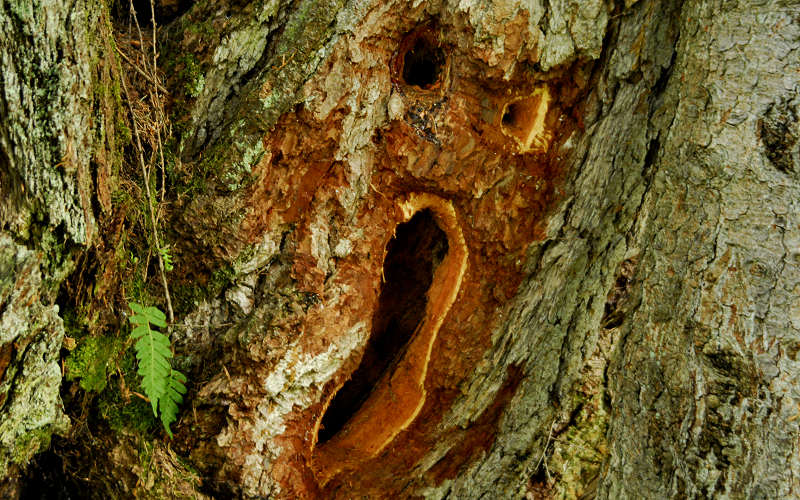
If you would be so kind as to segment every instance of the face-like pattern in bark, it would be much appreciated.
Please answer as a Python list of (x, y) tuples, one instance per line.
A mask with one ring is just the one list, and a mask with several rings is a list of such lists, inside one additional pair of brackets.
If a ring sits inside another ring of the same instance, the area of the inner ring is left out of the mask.
[[(343, 37), (315, 78), (304, 86), (305, 103), (282, 117), (264, 141), (265, 154), (254, 173), (257, 179), (249, 197), (250, 215), (242, 225), (254, 243), (276, 228), (288, 228), (284, 248), (291, 248), (291, 276), (295, 290), (317, 302), (281, 333), (283, 347), (263, 356), (262, 378), (247, 374), (248, 384), (265, 386), (267, 392), (250, 423), (231, 425), (218, 438), (230, 460), (270, 462), (271, 478), (248, 476), (248, 466), (242, 466), (245, 487), (258, 492), (266, 481), (291, 494), (354, 492), (354, 477), (366, 495), (379, 483), (381, 492), (419, 474), (438, 483), (492, 442), (496, 411), (467, 447), (454, 446), (445, 471), (418, 464), (435, 442), (452, 430), (440, 427), (442, 416), (462, 391), (461, 386), (492, 342), (492, 330), (503, 317), (504, 307), (519, 285), (528, 247), (547, 233), (545, 216), (563, 194), (560, 149), (577, 125), (572, 108), (582, 87), (567, 72), (551, 72), (546, 79), (526, 63), (503, 78), (513, 60), (487, 67), (479, 48), (465, 43), (457, 27), (436, 19), (422, 23), (398, 13), (376, 21), (368, 18), (355, 35)], [(432, 238), (431, 230), (446, 234), (445, 253), (417, 244), (401, 259), (410, 278), (427, 268), (429, 284), (417, 291), (405, 291), (410, 285), (387, 283), (387, 255), (399, 226), (425, 210), (432, 217), (433, 226), (409, 239)], [(402, 335), (393, 349), (376, 349), (376, 336), (404, 321), (410, 324), (385, 335)], [(406, 299), (386, 299), (388, 291), (419, 296)]]

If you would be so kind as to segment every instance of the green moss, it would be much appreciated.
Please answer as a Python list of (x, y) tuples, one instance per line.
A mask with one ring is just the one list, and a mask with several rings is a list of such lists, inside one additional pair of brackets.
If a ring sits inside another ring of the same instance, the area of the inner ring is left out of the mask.
[(120, 118), (116, 123), (117, 140), (119, 144), (129, 144), (132, 139), (132, 132), (123, 118)]
[[(98, 407), (101, 417), (107, 421), (112, 430), (119, 432), (133, 432), (140, 435), (153, 435), (161, 426), (153, 414), (150, 404), (142, 399), (129, 393), (138, 385), (135, 356), (132, 349), (126, 352), (119, 364), (120, 371), (122, 378), (114, 377), (106, 389), (100, 395), (98, 401)], [(123, 396), (124, 391), (128, 396)]]
[(184, 54), (177, 59), (177, 65), (182, 67), (179, 73), (179, 79), (184, 82), (184, 90), (187, 96), (194, 98), (200, 95), (205, 86), (205, 76), (202, 70), (201, 66), (196, 58), (193, 54)]
[(67, 381), (77, 380), (81, 388), (85, 391), (97, 394), (96, 398), (90, 398), (91, 405), (96, 405), (94, 414), (106, 421), (110, 428), (116, 432), (134, 433), (150, 437), (155, 434), (159, 427), (159, 423), (154, 417), (149, 403), (133, 394), (138, 386), (138, 379), (134, 349), (125, 349), (130, 327), (127, 324), (113, 335), (89, 335), (85, 326), (85, 318), (79, 316), (83, 313), (73, 310), (66, 310), (64, 316), (68, 334), (77, 340), (77, 345), (64, 361)]
[[(157, 257), (150, 251), (151, 247), (148, 237), (151, 233), (146, 228), (150, 227), (146, 221), (143, 204), (129, 198), (122, 203), (127, 203), (128, 210), (126, 216), (129, 225), (137, 229), (123, 233), (120, 238), (115, 249), (115, 256), (122, 289), (126, 299), (139, 303), (156, 304), (156, 298), (162, 298), (159, 280), (152, 274), (146, 275), (149, 253), (150, 263)], [(130, 196), (122, 193), (117, 193), (118, 198), (124, 198)]]
[(230, 286), (237, 274), (235, 269), (236, 261), (232, 264), (224, 264), (213, 272), (206, 282), (202, 285), (192, 281), (187, 281), (173, 282), (171, 285), (171, 291), (174, 311), (178, 316), (187, 314), (195, 310), (198, 304), (205, 300), (209, 300), (215, 298), (224, 290)]
[(189, 32), (193, 34), (201, 35), (206, 36), (213, 36), (216, 32), (210, 20), (206, 19), (198, 23), (187, 23), (185, 29)]
[(213, 273), (209, 282), (208, 291), (210, 297), (215, 297), (223, 290), (228, 287), (236, 275), (234, 268), (230, 265), (224, 265)]
[(555, 493), (553, 497), (563, 499), (581, 497), (600, 473), (603, 462), (608, 453), (608, 444), (606, 438), (609, 416), (602, 403), (602, 395), (598, 394), (584, 404), (573, 425), (555, 441), (552, 454), (547, 462), (549, 470), (559, 476), (555, 486)]
[(132, 432), (145, 435), (151, 435), (158, 431), (160, 425), (153, 415), (150, 404), (136, 397), (131, 397), (129, 401), (125, 402), (117, 391), (105, 391), (98, 403), (101, 416), (107, 421), (112, 430), (116, 432)]
[(196, 476), (200, 476), (200, 471), (190, 462), (182, 457), (177, 456), (178, 462), (180, 466), (192, 475)]
[(26, 464), (34, 454), (49, 447), (51, 438), (53, 431), (49, 425), (45, 427), (34, 429), (23, 434), (16, 439), (14, 443), (14, 448), (11, 454), (11, 462), (19, 464)]
[(67, 308), (60, 312), (63, 323), (66, 336), (77, 340), (86, 336), (88, 332), (82, 313), (73, 308)]
[(198, 303), (208, 296), (205, 289), (193, 283), (172, 283), (171, 287), (171, 291), (174, 311), (177, 316), (182, 316), (187, 314), (194, 310)]
[(109, 372), (114, 369), (117, 359), (121, 352), (123, 345), (120, 339), (104, 336), (97, 337), (86, 337), (79, 342), (77, 347), (72, 351), (65, 361), (67, 380), (79, 380), (80, 387), (87, 391), (101, 392), (106, 388)]

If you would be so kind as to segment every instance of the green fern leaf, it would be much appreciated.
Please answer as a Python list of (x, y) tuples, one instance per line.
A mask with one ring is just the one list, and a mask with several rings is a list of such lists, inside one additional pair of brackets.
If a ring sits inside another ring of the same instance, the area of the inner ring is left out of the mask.
[(168, 245), (159, 249), (164, 267), (165, 271), (172, 271), (174, 267), (173, 259), (170, 252), (170, 248)]
[(171, 371), (170, 359), (173, 355), (170, 346), (170, 341), (165, 335), (151, 328), (151, 324), (162, 327), (166, 326), (164, 314), (156, 308), (152, 307), (145, 308), (135, 303), (129, 303), (130, 308), (135, 314), (129, 318), (131, 323), (137, 326), (131, 331), (131, 337), (137, 340), (135, 347), (138, 364), (137, 372), (142, 378), (141, 386), (150, 401), (154, 416), (158, 415), (157, 410), (159, 401), (167, 389)]
[(171, 352), (158, 342), (156, 334), (155, 336), (151, 330), (151, 334), (142, 336), (136, 345), (137, 357), (139, 364), (138, 373), (142, 378), (141, 386), (150, 400), (154, 415), (157, 415), (156, 410), (157, 403), (165, 391), (171, 367), (168, 360), (171, 356)]
[(176, 370), (171, 370), (166, 389), (163, 395), (159, 401), (159, 405), (162, 423), (169, 437), (173, 437), (170, 426), (177, 418), (178, 406), (183, 402), (183, 396), (186, 392), (186, 388), (184, 384), (186, 382), (186, 378), (183, 374)]
[(156, 307), (151, 306), (144, 309), (144, 313), (147, 317), (150, 323), (162, 328), (166, 328), (166, 317), (164, 313)]
[(177, 418), (178, 407), (182, 402), (186, 389), (185, 385), (186, 377), (177, 370), (172, 369), (170, 360), (173, 356), (169, 338), (151, 326), (166, 328), (166, 315), (156, 307), (145, 307), (135, 303), (128, 304), (135, 315), (130, 316), (130, 322), (135, 326), (131, 332), (131, 338), (136, 340), (135, 347), (138, 364), (138, 373), (142, 378), (141, 386), (150, 401), (154, 415), (160, 415), (162, 423), (168, 435), (173, 438), (170, 426)]

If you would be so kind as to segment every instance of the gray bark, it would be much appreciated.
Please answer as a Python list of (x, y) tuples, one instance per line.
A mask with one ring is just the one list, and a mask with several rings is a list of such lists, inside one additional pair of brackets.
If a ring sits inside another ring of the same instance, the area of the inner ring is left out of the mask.
[[(178, 267), (171, 278), (179, 309), (171, 332), (181, 369), (190, 374), (190, 388), (173, 442), (126, 430), (103, 442), (75, 444), (74, 428), (64, 447), (107, 458), (85, 472), (103, 495), (292, 497), (421, 496), (428, 498), (780, 498), (797, 496), (800, 488), (798, 354), (800, 338), (800, 28), (797, 5), (783, 1), (469, 2), (304, 2), (198, 3), (161, 31), (162, 60), (175, 70), (165, 83), (172, 92), (176, 167), (166, 217)], [(105, 200), (117, 174), (102, 174), (116, 147), (91, 120), (114, 112), (91, 105), (98, 94), (93, 56), (108, 49), (84, 3), (3, 7), (0, 16), (3, 75), (0, 100), (0, 362), (10, 359), (0, 382), (0, 476), (13, 476), (9, 463), (24, 465), (53, 431), (66, 432), (58, 391), (62, 382), (58, 361), (64, 330), (55, 297), (79, 255), (114, 247), (95, 222), (125, 211)], [(470, 259), (433, 345), (420, 413), (381, 452), (366, 460), (345, 455), (340, 469), (324, 464), (325, 447), (316, 444), (316, 427), (335, 391), (354, 373), (370, 337), (385, 252), (403, 199), (423, 191), (451, 204)], [(430, 91), (405, 85), (391, 67), (406, 35), (429, 25), (447, 54), (442, 85)], [(531, 153), (506, 127), (508, 107), (544, 85), (553, 103)], [(491, 128), (504, 129), (508, 143), (494, 144)], [(124, 325), (118, 303), (103, 313)], [(500, 280), (520, 279), (507, 295)], [(45, 36), (33, 36), (33, 27), (44, 22)], [(517, 187), (529, 197), (513, 205)]]
[(70, 271), (75, 253), (88, 247), (96, 231), (92, 203), (95, 185), (90, 164), (96, 144), (92, 122), (101, 117), (93, 114), (93, 59), (99, 51), (90, 35), (99, 22), (93, 6), (83, 2), (10, 2), (0, 4), (0, 156), (0, 477), (5, 477), (11, 464), (25, 464), (37, 450), (47, 448), (52, 432), (65, 431), (69, 423), (63, 412), (59, 395), (61, 382), (60, 353), (64, 330), (58, 306), (54, 304), (59, 285)]

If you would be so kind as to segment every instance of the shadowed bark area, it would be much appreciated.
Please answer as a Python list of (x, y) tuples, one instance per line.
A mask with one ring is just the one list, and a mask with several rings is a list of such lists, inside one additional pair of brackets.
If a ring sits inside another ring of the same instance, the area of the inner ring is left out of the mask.
[[(81, 2), (0, 3), (0, 331), (0, 496), (16, 498), (39, 467), (58, 462), (77, 487), (98, 497), (315, 498), (788, 498), (800, 491), (798, 360), (800, 341), (800, 96), (800, 25), (791, 2), (595, 0), (481, 2), (446, 0), (429, 2), (320, 0), (156, 3), (156, 47), (115, 11)], [(188, 391), (169, 441), (139, 392), (135, 361), (128, 343), (127, 301), (166, 308), (155, 261), (168, 255), (175, 267), (166, 274), (176, 318), (168, 328), (176, 367), (188, 375)], [(133, 125), (143, 132), (144, 146), (134, 146)], [(31, 456), (50, 444), (50, 452), (28, 466)]]

